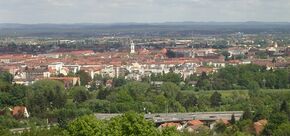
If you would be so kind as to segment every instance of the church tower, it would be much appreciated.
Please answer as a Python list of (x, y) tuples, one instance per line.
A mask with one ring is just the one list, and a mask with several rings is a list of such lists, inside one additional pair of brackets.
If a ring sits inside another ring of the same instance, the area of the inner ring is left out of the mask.
[(133, 54), (135, 53), (135, 45), (133, 41), (134, 40), (131, 40), (130, 45), (130, 49), (131, 49), (130, 53)]

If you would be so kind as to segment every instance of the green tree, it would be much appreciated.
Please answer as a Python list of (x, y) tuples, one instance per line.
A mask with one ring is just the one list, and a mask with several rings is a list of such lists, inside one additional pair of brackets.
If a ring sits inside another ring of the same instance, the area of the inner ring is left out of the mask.
[(126, 90), (132, 98), (136, 101), (144, 101), (145, 99), (145, 95), (150, 89), (150, 85), (148, 83), (134, 82), (130, 82), (125, 85), (121, 87), (123, 88), (120, 89)]
[(125, 78), (114, 78), (113, 81), (113, 86), (115, 87), (119, 87), (125, 85), (127, 82)]
[(54, 113), (49, 117), (57, 118), (58, 123), (59, 127), (63, 128), (67, 128), (67, 126), (69, 122), (69, 120), (73, 119), (77, 117), (81, 117), (80, 116), (92, 114), (92, 111), (90, 109), (81, 107), (80, 105), (80, 107), (72, 106), (66, 106), (65, 108), (57, 109), (56, 109), (52, 111)]
[(64, 91), (64, 86), (61, 82), (57, 81), (49, 80), (42, 80), (35, 82), (31, 87), (31, 88), (28, 93), (28, 109), (35, 115), (43, 115), (43, 113), (49, 109), (59, 108), (64, 107), (64, 106), (66, 102), (66, 95)]
[(259, 90), (260, 86), (259, 85), (256, 81), (247, 81), (249, 82), (247, 86), (246, 84), (246, 86), (249, 91), (250, 96), (255, 96), (256, 95), (258, 90)]
[(164, 73), (162, 78), (164, 79), (162, 81), (166, 82), (170, 82), (174, 83), (178, 85), (182, 80), (182, 78), (180, 74), (175, 73), (171, 71), (169, 73), (165, 74)]
[(0, 80), (2, 80), (9, 83), (12, 83), (13, 77), (13, 75), (8, 72), (2, 72), (1, 70), (0, 75)]
[(1, 80), (0, 81), (0, 92), (9, 92), (11, 88), (11, 84), (8, 83), (8, 82)]
[(112, 102), (124, 103), (125, 102), (134, 102), (134, 100), (127, 90), (117, 90), (119, 91), (112, 92), (106, 99)]
[(221, 94), (219, 92), (215, 91), (212, 95), (210, 99), (211, 99), (211, 106), (216, 107), (220, 106), (222, 101)]
[(288, 108), (288, 104), (287, 101), (283, 100), (283, 101), (280, 107), (280, 112), (283, 112), (288, 113), (289, 112)]
[(164, 96), (170, 99), (171, 99), (175, 100), (178, 92), (180, 91), (180, 88), (175, 84), (171, 82), (166, 82), (162, 84), (160, 88), (161, 90), (164, 94)]
[(176, 97), (177, 101), (179, 101), (188, 111), (190, 107), (191, 108), (197, 106), (198, 102), (197, 97), (192, 93), (188, 93), (180, 92), (179, 94), (178, 92), (177, 99)]
[(28, 88), (26, 86), (22, 85), (13, 85), (11, 89), (11, 90), (10, 94), (14, 97), (10, 98), (12, 99), (14, 104), (12, 105), (27, 105), (27, 94)]
[(290, 124), (288, 123), (284, 123), (280, 125), (279, 125), (277, 129), (275, 131), (274, 129), (273, 136), (290, 136), (290, 131), (289, 127), (290, 129)]
[(243, 119), (244, 120), (241, 120), (236, 123), (240, 131), (245, 133), (250, 134), (254, 133), (253, 124), (252, 120), (248, 119), (247, 120)]
[(274, 132), (281, 124), (288, 123), (288, 117), (285, 113), (281, 113), (277, 112), (279, 113), (272, 113), (269, 118), (269, 122), (265, 128), (263, 132), (263, 135), (273, 135)]
[[(27, 94), (26, 96), (27, 91), (27, 87), (22, 85), (9, 85), (8, 88), (4, 89), (6, 91), (0, 91), (0, 107), (12, 106), (21, 105), (27, 105), (26, 101), (27, 99)], [(1, 85), (1, 80), (0, 83)]]
[(133, 112), (129, 112), (119, 116), (115, 117), (110, 120), (108, 125), (109, 135), (130, 136), (154, 136), (158, 135), (157, 129), (155, 127), (153, 122), (146, 120), (145, 120), (143, 115), (140, 115)]
[(84, 87), (80, 86), (76, 86), (78, 87), (75, 87), (71, 89), (71, 93), (73, 98), (73, 102), (80, 103), (81, 103), (89, 99), (89, 94), (88, 90)]
[(8, 130), (10, 129), (2, 128), (2, 125), (0, 128), (0, 135), (3, 136), (12, 136), (11, 132)]
[(221, 54), (225, 57), (225, 60), (228, 60), (230, 55), (231, 55), (228, 51), (224, 50), (224, 52), (223, 50)]
[(202, 73), (199, 77), (196, 84), (196, 87), (203, 90), (211, 90), (212, 89), (212, 85), (210, 81), (209, 76), (204, 72), (202, 72)]
[(287, 114), (283, 113), (272, 113), (269, 118), (270, 123), (272, 123), (278, 126), (279, 125), (283, 123), (287, 123), (288, 122), (288, 118)]
[(52, 127), (48, 129), (49, 128), (37, 128), (33, 126), (30, 130), (26, 130), (22, 133), (18, 134), (20, 136), (41, 136), (39, 135), (44, 136), (69, 136), (69, 135), (66, 130), (64, 130), (58, 127)]
[(242, 120), (248, 120), (248, 119), (252, 120), (253, 116), (252, 118), (252, 113), (250, 109), (251, 108), (246, 108), (246, 110), (244, 110), (244, 112), (242, 116)]
[(261, 108), (262, 109), (256, 109), (258, 110), (254, 113), (253, 120), (254, 122), (258, 121), (262, 119), (266, 119), (267, 116), (266, 113), (265, 109)]
[(176, 57), (176, 53), (171, 50), (169, 50), (166, 52), (166, 56), (169, 58), (175, 58)]
[(230, 122), (231, 124), (235, 124), (236, 122), (235, 116), (236, 115), (232, 114)]
[(175, 128), (177, 127), (166, 127), (162, 129), (161, 134), (163, 136), (182, 136), (181, 132), (180, 132)]
[(106, 99), (107, 95), (108, 97), (112, 91), (111, 89), (105, 88), (100, 88), (97, 95), (97, 99), (103, 99), (101, 100)]
[(88, 83), (92, 80), (90, 75), (88, 75), (90, 74), (82, 70), (81, 70), (77, 72), (76, 75), (76, 76), (80, 77), (80, 81), (82, 86), (88, 85)]
[(214, 127), (214, 131), (217, 133), (224, 133), (227, 127), (223, 122), (221, 122), (217, 123)]
[(284, 69), (277, 69), (279, 70), (275, 70), (274, 73), (275, 74), (277, 78), (276, 77), (275, 88), (279, 89), (283, 88), (287, 88), (288, 83), (289, 81), (288, 82), (289, 78), (288, 80), (289, 76), (288, 78), (289, 74), (288, 71)]
[(152, 95), (152, 96), (149, 100), (157, 106), (155, 110), (155, 112), (160, 112), (158, 113), (162, 112), (163, 113), (168, 111), (168, 100), (165, 96), (160, 94), (161, 95)]
[(92, 115), (87, 115), (82, 117), (81, 117), (74, 120), (68, 124), (68, 128), (67, 129), (70, 135), (73, 136), (91, 136), (96, 135), (98, 136), (107, 135), (106, 130), (107, 132), (107, 127), (105, 123), (96, 119), (96, 117)]

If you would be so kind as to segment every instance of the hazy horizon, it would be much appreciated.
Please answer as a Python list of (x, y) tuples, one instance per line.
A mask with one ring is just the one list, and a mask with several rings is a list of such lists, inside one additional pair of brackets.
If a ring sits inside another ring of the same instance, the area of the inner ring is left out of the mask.
[(290, 21), (278, 22), (280, 21), (275, 22), (263, 21), (245, 21), (241, 22), (219, 21), (220, 22), (214, 21), (203, 21), (197, 22), (191, 21), (187, 21), (171, 22), (166, 21), (162, 22), (112, 22), (104, 23), (92, 22), (90, 23), (86, 22), (72, 23), (74, 22), (56, 23), (20, 23), (11, 22), (5, 23), (1, 23), (0, 21), (0, 25), (7, 24), (9, 24), (14, 25), (12, 24), (19, 25), (55, 25), (123, 25), (121, 24), (130, 25), (134, 25), (134, 24), (138, 25), (141, 24), (139, 25), (145, 24), (143, 25), (149, 24), (147, 25), (154, 24), (190, 24), (195, 24), (206, 23), (203, 25), (212, 24), (240, 24), (255, 23), (260, 24), (258, 23), (273, 24), (290, 24)]
[(178, 22), (246, 22), (250, 21), (261, 22), (290, 22), (290, 0), (279, 0), (275, 1), (269, 0), (193, 0), (104, 0), (24, 0), (0, 0), (0, 23), (34, 24), (73, 24), (86, 23), (99, 24), (132, 23), (155, 23)]

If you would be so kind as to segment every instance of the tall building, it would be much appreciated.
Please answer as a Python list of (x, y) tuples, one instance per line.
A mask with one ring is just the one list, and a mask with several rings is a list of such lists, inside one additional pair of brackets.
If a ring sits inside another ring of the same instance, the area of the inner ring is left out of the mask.
[(130, 53), (133, 54), (135, 53), (135, 45), (133, 41), (134, 40), (131, 40), (130, 45), (131, 50)]

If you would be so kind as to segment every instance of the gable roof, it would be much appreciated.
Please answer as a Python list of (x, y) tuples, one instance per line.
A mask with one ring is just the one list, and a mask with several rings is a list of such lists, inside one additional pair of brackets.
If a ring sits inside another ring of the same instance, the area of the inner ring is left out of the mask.
[(201, 121), (199, 120), (192, 120), (190, 121), (189, 121), (186, 123), (190, 126), (201, 125), (205, 124)]
[(29, 117), (27, 110), (28, 109), (24, 106), (17, 106), (13, 107), (13, 109), (11, 111), (12, 116), (16, 118)]
[(265, 119), (261, 119), (263, 120), (260, 120), (256, 122), (254, 122), (254, 129), (256, 134), (258, 135), (263, 131), (265, 127), (268, 123), (269, 122)]
[(178, 127), (182, 125), (179, 123), (170, 122), (168, 123), (164, 123), (159, 126), (163, 127)]

